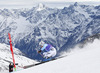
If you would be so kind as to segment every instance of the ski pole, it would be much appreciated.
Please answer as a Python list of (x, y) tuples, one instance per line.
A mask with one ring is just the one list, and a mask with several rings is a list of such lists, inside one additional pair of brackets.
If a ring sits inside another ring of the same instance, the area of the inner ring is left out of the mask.
[[(39, 54), (44, 58), (44, 57), (40, 52)], [(38, 52), (37, 48), (36, 51)]]
[(39, 54), (44, 58), (44, 57), (40, 52)]

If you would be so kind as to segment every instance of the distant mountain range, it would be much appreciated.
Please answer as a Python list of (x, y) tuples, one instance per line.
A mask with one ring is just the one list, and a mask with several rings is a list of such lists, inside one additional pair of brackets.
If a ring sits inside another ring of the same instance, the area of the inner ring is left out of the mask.
[(97, 6), (83, 5), (76, 2), (77, 3), (72, 4), (68, 7), (64, 7), (63, 9), (51, 8), (44, 6), (46, 5), (40, 4), (36, 7), (34, 7), (31, 9), (25, 9), (27, 8), (19, 9), (6, 9), (0, 10), (0, 43), (4, 43), (9, 44), (8, 39), (8, 32), (11, 33), (13, 42), (13, 46), (15, 46), (16, 48), (20, 48), (18, 49), (25, 54), (26, 54), (27, 57), (34, 59), (41, 59), (40, 55), (38, 55), (35, 49), (39, 49), (39, 45), (38, 44), (40, 40), (42, 40), (52, 45), (57, 49), (58, 53), (58, 54), (63, 51), (67, 51), (67, 49), (68, 49), (79, 43), (83, 41), (88, 37), (98, 33), (100, 33), (100, 5)]

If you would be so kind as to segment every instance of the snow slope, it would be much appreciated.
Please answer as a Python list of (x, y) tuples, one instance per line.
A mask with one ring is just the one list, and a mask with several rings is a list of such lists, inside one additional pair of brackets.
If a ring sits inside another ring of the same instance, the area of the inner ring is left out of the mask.
[[(5, 44), (1, 44), (0, 42), (0, 73), (8, 73), (8, 69), (10, 67), (8, 67), (10, 62), (13, 62), (12, 57), (12, 55), (10, 50), (10, 46)], [(15, 63), (18, 63), (18, 65), (17, 67), (16, 65), (17, 69), (21, 68), (26, 65), (31, 65), (29, 64), (38, 63), (34, 60), (32, 60), (24, 56), (23, 55), (21, 51), (16, 48), (13, 48), (14, 52)]]
[(67, 56), (63, 58), (53, 61), (47, 62), (49, 63), (41, 64), (42, 65), (37, 66), (27, 69), (15, 72), (18, 73), (100, 73), (100, 47), (99, 43), (100, 45), (100, 40), (96, 40), (91, 44), (90, 42), (86, 47), (82, 48), (84, 49), (74, 48), (77, 49), (72, 52)]

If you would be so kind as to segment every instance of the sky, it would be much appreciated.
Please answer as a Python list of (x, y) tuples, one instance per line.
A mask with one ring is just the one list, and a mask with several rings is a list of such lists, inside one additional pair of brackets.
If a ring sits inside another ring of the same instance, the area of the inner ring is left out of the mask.
[[(48, 6), (54, 6), (55, 8), (54, 4), (55, 5), (54, 3), (56, 3), (56, 6), (60, 6), (64, 5), (65, 6), (64, 4), (61, 5), (60, 3), (73, 2), (86, 2), (91, 1), (100, 2), (100, 0), (0, 0), (0, 9), (3, 8), (10, 7), (14, 8), (15, 6), (18, 7), (22, 7), (20, 6), (25, 7), (29, 7), (27, 8), (34, 6), (35, 6), (40, 3), (43, 3)], [(60, 5), (57, 5), (58, 2)], [(50, 5), (51, 2), (52, 5)]]
[(100, 0), (0, 0), (0, 5), (27, 5), (36, 3), (45, 2), (78, 2), (89, 1), (93, 1), (97, 2), (100, 1)]

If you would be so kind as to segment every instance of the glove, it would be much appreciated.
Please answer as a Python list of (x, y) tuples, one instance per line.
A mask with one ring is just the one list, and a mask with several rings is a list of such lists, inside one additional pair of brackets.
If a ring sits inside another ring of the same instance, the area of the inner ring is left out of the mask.
[(39, 50), (38, 53), (41, 53), (41, 50)]

